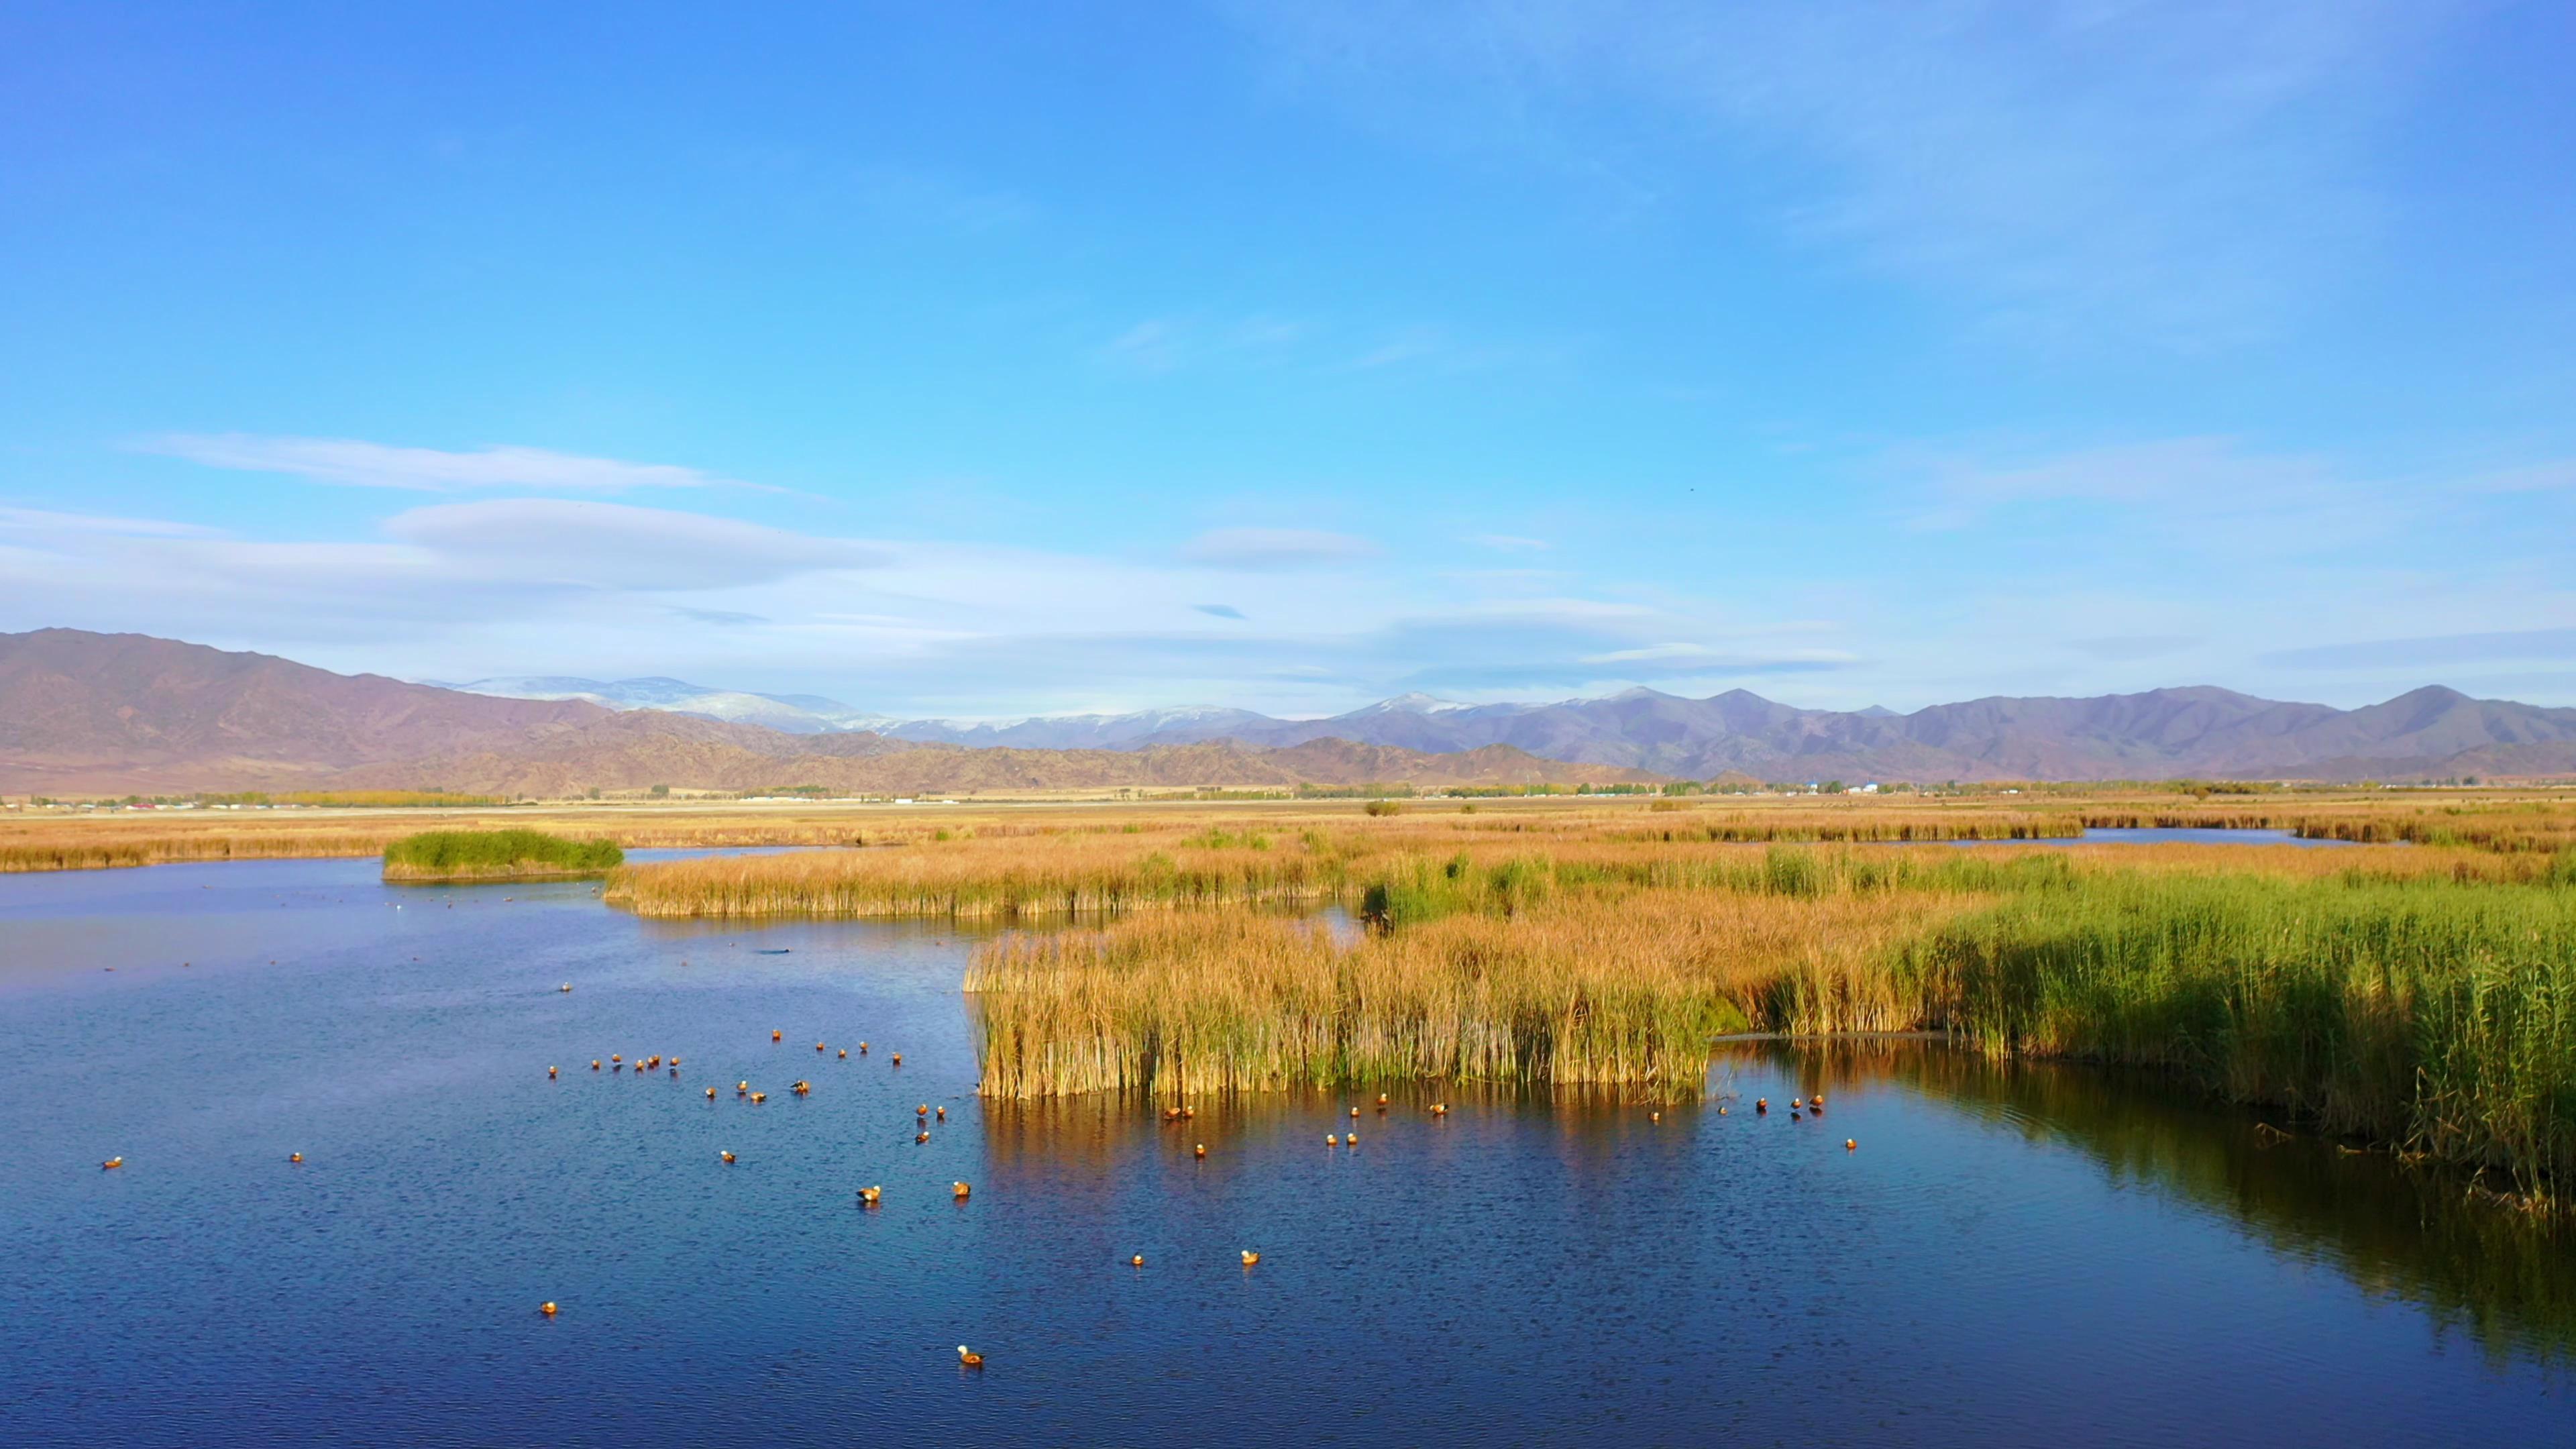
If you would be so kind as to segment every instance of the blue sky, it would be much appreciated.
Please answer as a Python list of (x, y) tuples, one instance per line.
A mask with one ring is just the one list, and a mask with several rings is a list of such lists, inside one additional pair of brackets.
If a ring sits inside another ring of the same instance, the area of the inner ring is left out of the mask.
[(1472, 700), (1739, 687), (1818, 707), (2208, 683), (2350, 705), (2423, 684), (2576, 705), (2576, 54), (2576, 10), (2560, 4), (2330, 3), (1464, 4), (1302, 0), (1279, 5), (689, 7), (10, 5), (0, 22), (0, 626), (134, 630), (408, 677), (671, 674), (717, 686), (824, 693), (888, 713), (981, 716), (1206, 702), (1315, 714), (1414, 689)]

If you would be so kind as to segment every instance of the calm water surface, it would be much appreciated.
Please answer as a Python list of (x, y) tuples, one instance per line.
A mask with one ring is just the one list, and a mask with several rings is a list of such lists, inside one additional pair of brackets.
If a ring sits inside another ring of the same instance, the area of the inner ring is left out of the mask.
[[(1020, 1109), (979, 1105), (958, 983), (968, 942), (948, 927), (801, 923), (749, 930), (638, 922), (571, 885), (389, 890), (366, 861), (239, 863), (0, 878), (0, 1108), (9, 1122), (0, 1232), (0, 1444), (530, 1443), (959, 1441), (1312, 1443), (1618, 1440), (1766, 1444), (2419, 1444), (2575, 1442), (2576, 1254), (2432, 1178), (2306, 1140), (2265, 1148), (2252, 1118), (2102, 1072), (1992, 1065), (1920, 1043), (1721, 1056), (1709, 1105), (1648, 1117), (1616, 1102), (1465, 1102), (1436, 1122), (1407, 1094), (1342, 1152), (1339, 1095), (1204, 1104), (1185, 1128), (1103, 1101)], [(679, 1078), (588, 1071), (611, 1054), (682, 1056)], [(1819, 1089), (1830, 1097), (1822, 1122), (1749, 1108)], [(917, 1104), (949, 1108), (927, 1147), (912, 1142)], [(991, 1356), (980, 1374), (958, 1368), (961, 1340)], [(772, 1094), (759, 1108), (734, 1099), (741, 1078)]]

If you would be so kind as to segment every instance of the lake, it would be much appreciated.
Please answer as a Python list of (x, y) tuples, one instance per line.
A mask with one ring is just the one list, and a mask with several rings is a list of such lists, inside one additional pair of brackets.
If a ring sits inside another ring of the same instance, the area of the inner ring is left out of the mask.
[[(2462, 1201), (2458, 1180), (2260, 1128), (2277, 1119), (2209, 1103), (2137, 1076), (2055, 1065), (2005, 1066), (1922, 1041), (1722, 1048), (1707, 1104), (1662, 1113), (1603, 1099), (1522, 1100), (1451, 1091), (1443, 1120), (1405, 1090), (1382, 1117), (1364, 1098), (1357, 1149), (1327, 1149), (1353, 1100), (1335, 1092), (1204, 1103), (1178, 1126), (1135, 1103), (981, 1104), (959, 987), (969, 937), (950, 925), (795, 922), (755, 928), (644, 921), (601, 907), (588, 884), (386, 888), (372, 860), (252, 862), (0, 877), (0, 1090), (10, 1126), (0, 1243), (0, 1442), (14, 1444), (532, 1443), (949, 1441), (1343, 1443), (1592, 1440), (1774, 1444), (2568, 1443), (2576, 1412), (2576, 1255), (2510, 1213)], [(679, 1076), (589, 1070), (612, 1055), (681, 1057)], [(1826, 1113), (1792, 1122), (1785, 1101), (1821, 1090)], [(947, 1108), (917, 1146), (915, 1107)]]

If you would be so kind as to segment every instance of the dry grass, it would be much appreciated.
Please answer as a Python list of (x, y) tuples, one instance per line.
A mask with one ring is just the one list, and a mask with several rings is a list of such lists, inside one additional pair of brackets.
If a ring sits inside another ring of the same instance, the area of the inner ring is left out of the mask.
[(1266, 835), (1285, 842), (1319, 831), (1345, 852), (1414, 851), (1439, 854), (1489, 841), (1649, 845), (1974, 840), (2064, 837), (2084, 826), (2265, 826), (2336, 839), (2391, 841), (2492, 852), (2543, 855), (2576, 843), (2576, 795), (2568, 792), (2305, 792), (2199, 800), (2164, 789), (2055, 787), (2028, 795), (1630, 798), (1575, 797), (1407, 802), (1396, 816), (1370, 819), (1355, 801), (969, 804), (951, 807), (817, 805), (747, 806), (730, 802), (633, 802), (496, 809), (228, 811), (68, 814), (35, 810), (0, 813), (0, 871), (94, 868), (192, 860), (375, 855), (393, 838), (431, 828), (528, 828), (611, 839), (624, 848), (940, 843), (943, 838), (1057, 840), (1115, 834), (1166, 852), (1205, 832)]
[(1978, 898), (1927, 893), (1899, 900), (1653, 890), (1617, 897), (1563, 897), (1509, 918), (1464, 913), (1402, 930), (1338, 941), (1322, 924), (1229, 913), (1166, 914), (1122, 920), (1103, 929), (1014, 936), (980, 950), (969, 972), (987, 1095), (1037, 1097), (1111, 1090), (1190, 1094), (1411, 1080), (1621, 1088), (1661, 1100), (1699, 1094), (1712, 1034), (1799, 1013), (1808, 1021), (1864, 1030), (1906, 1024), (1916, 1009), (1866, 968), (1871, 960)]

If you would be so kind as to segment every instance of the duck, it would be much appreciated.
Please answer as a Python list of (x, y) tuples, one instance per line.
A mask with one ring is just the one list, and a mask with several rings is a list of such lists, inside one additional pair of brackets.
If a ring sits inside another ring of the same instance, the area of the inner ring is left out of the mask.
[(568, 993), (573, 989), (571, 983), (567, 982), (559, 985), (559, 992), (564, 993)]
[(1813, 1096), (1811, 1100), (1814, 1108), (1821, 1110), (1825, 1104), (1825, 1098), (1823, 1094), (1819, 1093)]
[(716, 1089), (713, 1087), (707, 1087), (704, 1092), (708, 1100), (713, 1100), (716, 1096)]
[(548, 1069), (549, 1080), (558, 1078), (558, 1068), (551, 1064)]
[(890, 1055), (891, 1065), (899, 1068), (902, 1062), (902, 1054), (899, 1052), (895, 1052)]
[(970, 1369), (980, 1369), (984, 1363), (984, 1355), (971, 1351), (966, 1345), (960, 1344), (957, 1349), (962, 1367)]
[(290, 1153), (290, 1163), (295, 1164), (301, 1164), (303, 1160), (302, 1154), (298, 1151)]
[(745, 1094), (749, 1091), (747, 1081), (740, 1081), (737, 1085), (737, 1094), (741, 1095)]
[(1650, 1112), (1650, 1122), (1659, 1124), (1661, 1119), (1661, 1115), (1660, 1111)]
[(1132, 1255), (1130, 1262), (1132, 1267), (1140, 1268), (1145, 1265), (1145, 1259), (1142, 1254)]
[(1722, 1105), (1718, 1109), (1718, 1115), (1728, 1115), (1728, 1109)]
[(1261, 1256), (1257, 1251), (1249, 1250), (1242, 1250), (1240, 1256), (1243, 1265), (1247, 1267), (1253, 1266), (1259, 1263)]
[(966, 1199), (970, 1196), (971, 1190), (970, 1184), (962, 1180), (953, 1182), (952, 1186), (954, 1198), (961, 1201)]
[(1377, 1099), (1377, 1105), (1381, 1112), (1387, 1109), (1390, 1100), (1387, 1094), (1381, 1093)]
[(601, 1069), (601, 1063), (595, 1058), (590, 1065), (592, 1070), (596, 1072)]
[(553, 1317), (558, 1313), (558, 1305), (552, 1301), (547, 1301), (541, 1304), (539, 1312), (544, 1316)]
[(1196, 1145), (1194, 1153), (1195, 1157), (1203, 1159), (1207, 1154), (1207, 1150), (1205, 1144), (1201, 1143)]
[(612, 1054), (611, 1061), (614, 1064), (618, 1064), (622, 1065), (623, 1061), (622, 1055), (616, 1054)]
[(820, 1053), (826, 1050), (826, 1043), (818, 1041), (815, 1045), (815, 1050)]
[(1180, 1109), (1176, 1107), (1164, 1109), (1163, 1119), (1166, 1123), (1177, 1122), (1181, 1117)]
[(935, 1119), (944, 1123), (945, 1117), (945, 1109), (943, 1105), (934, 1109), (934, 1115)]
[(867, 1054), (869, 1047), (867, 1042), (863, 1041), (858, 1044), (858, 1049), (863, 1056)]
[(735, 1154), (728, 1150), (720, 1150), (720, 1155), (721, 1161), (727, 1164), (731, 1164), (735, 1162), (736, 1158)]
[(772, 1035), (772, 1039), (774, 1043), (782, 1040), (783, 1035), (781, 1031), (774, 1029)]
[(749, 1098), (750, 1102), (756, 1105), (766, 1102), (766, 1093), (756, 1091), (749, 1094)]
[(842, 1060), (846, 1060), (849, 1054), (847, 1049), (840, 1049), (838, 1052), (838, 1059)]
[(1435, 1117), (1445, 1117), (1448, 1113), (1449, 1109), (1446, 1103), (1433, 1103), (1430, 1108), (1430, 1114)]
[(105, 1160), (102, 1164), (102, 1170), (112, 1170), (121, 1168), (123, 1161), (121, 1154)]
[(1355, 1106), (1349, 1109), (1349, 1117), (1356, 1120), (1360, 1115), (1360, 1109)]
[(1327, 1139), (1327, 1148), (1339, 1146), (1339, 1140), (1337, 1134), (1328, 1134)]
[(1758, 1098), (1756, 1105), (1758, 1113), (1767, 1113), (1768, 1104), (1766, 1098)]
[(1346, 1135), (1344, 1141), (1345, 1147), (1356, 1147), (1358, 1140), (1358, 1135), (1355, 1131)]
[(1856, 1139), (1847, 1138), (1845, 1145), (1847, 1152), (1852, 1151), (1856, 1151)]
[(927, 1116), (930, 1109), (927, 1103), (917, 1106), (916, 1113), (917, 1118)]
[(1181, 1108), (1181, 1115), (1184, 1120), (1190, 1120), (1194, 1119), (1195, 1113), (1193, 1107), (1185, 1106)]
[(926, 1144), (930, 1139), (930, 1133), (924, 1130), (917, 1133), (915, 1140), (917, 1145)]
[(858, 1190), (859, 1199), (865, 1206), (874, 1207), (879, 1204), (881, 1197), (881, 1186), (872, 1185)]

